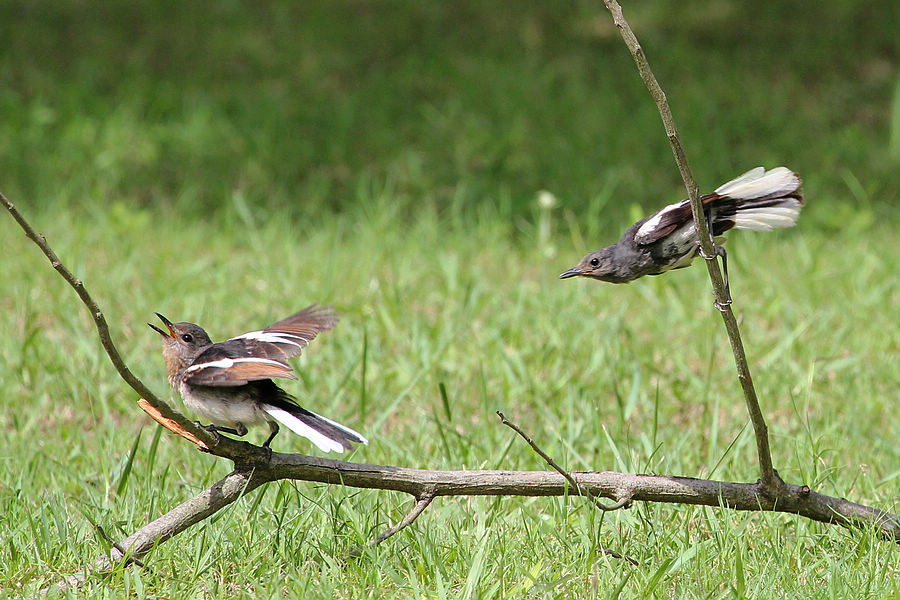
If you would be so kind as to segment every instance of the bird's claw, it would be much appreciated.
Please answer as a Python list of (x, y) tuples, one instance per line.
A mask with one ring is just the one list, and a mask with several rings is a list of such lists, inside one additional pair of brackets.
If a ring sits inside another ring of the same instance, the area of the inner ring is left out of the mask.
[(273, 451), (270, 447), (268, 441), (261, 446), (261, 447), (265, 449), (267, 453), (267, 460), (271, 462), (273, 455)]
[(200, 428), (212, 434), (215, 439), (215, 445), (218, 445), (220, 442), (222, 437), (216, 426), (212, 424), (208, 425), (203, 425), (198, 421), (193, 422)]
[(732, 298), (728, 297), (725, 302), (719, 302), (717, 299), (714, 303), (715, 308), (721, 312), (725, 312), (732, 303)]
[(698, 242), (699, 249), (698, 250), (698, 254), (704, 259), (708, 261), (714, 260), (716, 258), (717, 254), (713, 253), (715, 254), (710, 255), (705, 252), (701, 244)]

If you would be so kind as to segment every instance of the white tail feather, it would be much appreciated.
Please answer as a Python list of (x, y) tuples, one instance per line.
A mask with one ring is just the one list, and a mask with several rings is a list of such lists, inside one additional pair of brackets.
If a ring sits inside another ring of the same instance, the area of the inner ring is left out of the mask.
[(358, 438), (358, 442), (368, 446), (368, 439), (358, 432), (346, 426), (325, 417), (317, 414), (316, 416), (320, 419), (330, 424), (354, 437)]
[(784, 228), (793, 226), (799, 215), (801, 204), (798, 200), (791, 198), (773, 206), (738, 210), (734, 217), (735, 228), (740, 229), (760, 231), (769, 231), (776, 228)]
[(715, 190), (717, 194), (728, 196), (737, 200), (746, 199), (759, 199), (769, 197), (775, 198), (792, 193), (800, 187), (801, 182), (798, 176), (786, 167), (778, 167), (767, 171), (762, 167), (757, 167), (726, 183)]
[(338, 453), (344, 453), (344, 448), (340, 443), (328, 437), (306, 424), (296, 417), (284, 410), (267, 404), (263, 404), (262, 409), (279, 422), (287, 427), (296, 434), (308, 439), (321, 450), (325, 452), (334, 451)]

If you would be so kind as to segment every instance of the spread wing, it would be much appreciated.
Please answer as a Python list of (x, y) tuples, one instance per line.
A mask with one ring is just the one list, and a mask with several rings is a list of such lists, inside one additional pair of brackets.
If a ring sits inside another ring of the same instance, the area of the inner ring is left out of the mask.
[(286, 360), (300, 354), (302, 349), (320, 332), (332, 329), (339, 319), (332, 308), (313, 305), (262, 330), (250, 332), (210, 346), (197, 357), (185, 373), (185, 380), (193, 385), (230, 386), (244, 385), (250, 381), (275, 378), (296, 378)]
[[(665, 237), (679, 227), (692, 220), (692, 211), (689, 199), (669, 205), (661, 209), (646, 220), (635, 233), (634, 240), (638, 245), (649, 245)], [(701, 196), (704, 208), (723, 197), (714, 193)]]

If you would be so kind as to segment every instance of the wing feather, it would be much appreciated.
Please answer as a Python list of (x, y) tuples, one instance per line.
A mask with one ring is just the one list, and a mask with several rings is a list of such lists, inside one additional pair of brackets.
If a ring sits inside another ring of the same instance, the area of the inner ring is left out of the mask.
[(282, 361), (299, 355), (304, 347), (321, 332), (329, 330), (337, 324), (338, 317), (331, 307), (321, 307), (317, 305), (312, 305), (295, 314), (261, 330), (249, 332), (230, 339), (229, 343), (243, 344), (248, 352), (254, 356)]

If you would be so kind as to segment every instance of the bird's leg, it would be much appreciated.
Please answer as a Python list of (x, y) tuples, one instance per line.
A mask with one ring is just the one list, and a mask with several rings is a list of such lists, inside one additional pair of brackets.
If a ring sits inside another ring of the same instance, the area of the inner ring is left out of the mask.
[(724, 279), (724, 283), (726, 299), (724, 303), (715, 302), (716, 308), (722, 311), (732, 303), (727, 266), (727, 252), (723, 246), (716, 244), (715, 247), (716, 254), (722, 258), (722, 262)]
[(699, 250), (699, 254), (706, 260), (714, 260), (716, 256), (721, 257), (722, 261), (726, 300), (721, 304), (717, 299), (714, 304), (718, 310), (722, 311), (732, 303), (727, 267), (727, 253), (724, 247), (716, 242), (714, 227), (714, 221), (712, 207), (705, 212), (710, 239), (714, 247), (715, 254), (711, 256), (704, 253), (703, 249), (698, 240)]
[(269, 452), (269, 458), (271, 461), (272, 451), (270, 445), (274, 438), (279, 432), (279, 426), (277, 422), (273, 421), (268, 422), (271, 433), (266, 440), (261, 446)]
[(274, 421), (269, 421), (270, 435), (262, 445), (265, 448), (269, 448), (270, 444), (278, 433), (279, 431), (279, 425)]
[(214, 434), (218, 437), (220, 432), (227, 433), (241, 437), (247, 434), (248, 430), (242, 423), (236, 423), (234, 427), (218, 426), (220, 425), (211, 424), (207, 426), (202, 425), (198, 422), (195, 422), (198, 426)]

